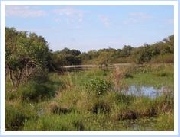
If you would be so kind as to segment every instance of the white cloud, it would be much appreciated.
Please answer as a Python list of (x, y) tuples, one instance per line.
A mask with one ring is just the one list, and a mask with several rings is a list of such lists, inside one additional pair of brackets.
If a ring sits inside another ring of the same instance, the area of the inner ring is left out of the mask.
[(124, 21), (124, 24), (132, 24), (130, 23), (135, 24), (140, 23), (144, 21), (148, 20), (152, 18), (153, 17), (148, 14), (143, 12), (130, 12), (128, 15), (128, 19)]
[(47, 15), (47, 13), (45, 11), (37, 9), (32, 9), (32, 7), (28, 6), (6, 6), (5, 13), (5, 14), (7, 17), (12, 16), (17, 17), (21, 17), (25, 18), (30, 17), (39, 17)]
[(60, 16), (61, 17), (56, 18), (56, 21), (60, 21), (62, 16), (64, 16), (66, 19), (68, 24), (76, 21), (77, 22), (81, 23), (82, 22), (84, 18), (84, 14), (85, 12), (81, 10), (76, 9), (72, 7), (64, 7), (66, 8), (62, 8), (53, 10), (53, 14), (54, 13)]
[(148, 19), (152, 17), (146, 13), (142, 12), (132, 12), (128, 14), (130, 15), (128, 16), (135, 17), (142, 19)]
[(102, 22), (104, 26), (109, 27), (110, 23), (110, 21), (109, 17), (108, 17), (104, 15), (99, 15), (98, 17), (101, 22)]

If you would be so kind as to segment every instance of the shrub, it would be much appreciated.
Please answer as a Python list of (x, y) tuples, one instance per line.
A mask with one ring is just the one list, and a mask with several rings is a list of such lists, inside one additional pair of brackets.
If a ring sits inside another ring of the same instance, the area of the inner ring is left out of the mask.
[(5, 111), (5, 127), (7, 131), (14, 131), (21, 130), (23, 128), (24, 124), (24, 122), (30, 119), (36, 119), (36, 113), (33, 108), (32, 108), (27, 104), (23, 104), (23, 105), (18, 102), (18, 103), (17, 105), (15, 101), (13, 105), (9, 104), (6, 104)]
[(151, 59), (150, 62), (153, 63), (174, 63), (174, 54), (166, 54), (162, 55), (163, 54), (156, 56)]
[(170, 93), (166, 94), (168, 95), (163, 95), (159, 97), (154, 100), (154, 107), (155, 105), (158, 113), (158, 114), (170, 112), (173, 112), (174, 108), (174, 95), (173, 95)]
[(21, 94), (22, 100), (25, 101), (38, 101), (43, 100), (47, 98), (53, 97), (55, 95), (55, 91), (52, 85), (50, 85), (52, 84), (48, 82), (44, 83), (38, 83), (35, 81), (31, 81), (29, 82), (25, 85), (22, 86), (19, 90), (19, 91)]
[(174, 114), (172, 113), (164, 113), (166, 114), (162, 114), (158, 116), (157, 120), (157, 124), (155, 124), (155, 127), (154, 125), (155, 130), (162, 131), (173, 131), (174, 129)]
[(98, 78), (94, 78), (89, 80), (85, 83), (85, 86), (87, 90), (92, 92), (93, 91), (98, 95), (99, 95), (103, 94), (111, 89), (111, 82), (109, 82), (103, 79)]
[(122, 93), (117, 93), (115, 96), (115, 100), (119, 105), (119, 103), (123, 104), (121, 103), (129, 105), (130, 103), (135, 102), (133, 101), (137, 98), (133, 95), (126, 95)]
[[(78, 101), (80, 101), (83, 96), (82, 92), (79, 91), (79, 90), (75, 88), (71, 88), (71, 89), (64, 90), (61, 92), (59, 92), (53, 100), (56, 102), (57, 106), (63, 108), (67, 108), (71, 109), (75, 108), (76, 104), (77, 106)], [(82, 105), (84, 105), (83, 103)]]
[(157, 111), (156, 107), (151, 99), (147, 97), (140, 97), (136, 98), (130, 107), (131, 110), (135, 110), (137, 114), (138, 117), (150, 117), (155, 116), (157, 115)]
[(56, 114), (66, 114), (71, 112), (73, 110), (68, 108), (62, 107), (60, 107), (57, 103), (53, 102), (49, 105), (50, 111), (51, 113)]
[(19, 96), (20, 95), (16, 92), (6, 92), (5, 95), (5, 100), (9, 100), (9, 101), (17, 99)]
[(27, 119), (27, 117), (23, 114), (18, 111), (19, 110), (11, 106), (6, 106), (5, 113), (6, 115), (5, 120), (5, 124), (6, 130), (11, 131), (15, 131), (20, 130), (23, 126), (25, 119)]
[(99, 100), (101, 101), (96, 102), (93, 106), (91, 110), (91, 112), (96, 113), (94, 114), (103, 113), (105, 114), (110, 113), (111, 109), (110, 105), (104, 101), (103, 100)]
[(137, 119), (137, 115), (135, 111), (129, 110), (125, 109), (127, 110), (123, 110), (119, 112), (116, 118), (116, 120), (132, 120)]
[(85, 127), (82, 121), (76, 121), (72, 122), (75, 127), (78, 131), (84, 131), (85, 129)]

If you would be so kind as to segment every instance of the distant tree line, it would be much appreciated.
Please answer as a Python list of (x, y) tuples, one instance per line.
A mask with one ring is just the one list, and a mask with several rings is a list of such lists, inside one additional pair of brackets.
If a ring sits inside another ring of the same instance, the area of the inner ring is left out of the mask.
[(67, 47), (62, 50), (56, 51), (52, 53), (53, 61), (53, 65), (57, 68), (61, 66), (68, 65), (92, 64), (96, 64), (100, 65), (103, 64), (124, 63), (135, 63), (139, 64), (148, 63), (173, 63), (174, 61), (174, 35), (172, 35), (168, 37), (163, 39), (163, 40), (153, 44), (145, 44), (141, 46), (137, 47), (133, 47), (129, 45), (123, 45), (125, 46), (121, 49), (117, 49), (111, 48), (111, 47), (98, 50), (92, 50), (87, 52), (87, 53), (79, 51), (79, 50), (72, 49), (72, 50), (67, 48)]
[(114, 63), (136, 63), (140, 64), (147, 63), (174, 63), (174, 34), (160, 41), (153, 44), (145, 44), (141, 46), (137, 47), (133, 47), (129, 45), (124, 45), (122, 49), (115, 49), (110, 47), (98, 50), (93, 50), (86, 52), (82, 52), (79, 50), (74, 49), (70, 49), (66, 47), (62, 50), (53, 51), (49, 49), (48, 42), (42, 36), (38, 36), (37, 34), (24, 31), (18, 31), (14, 28), (5, 28), (5, 58), (6, 72), (9, 76), (12, 81), (13, 85), (18, 85), (22, 81), (26, 81), (30, 77), (39, 71), (56, 71), (60, 70), (62, 66), (69, 65), (94, 64), (103, 65), (101, 64), (106, 64), (106, 65)]

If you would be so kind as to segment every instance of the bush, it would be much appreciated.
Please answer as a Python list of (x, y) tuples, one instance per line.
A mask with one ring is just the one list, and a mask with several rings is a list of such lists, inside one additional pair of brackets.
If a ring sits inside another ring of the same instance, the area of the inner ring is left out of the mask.
[(102, 100), (103, 101), (99, 101), (95, 103), (91, 110), (92, 112), (96, 114), (100, 113), (104, 113), (105, 114), (110, 113), (111, 109), (109, 104)]
[(137, 114), (138, 117), (149, 117), (156, 116), (157, 114), (157, 110), (155, 105), (154, 104), (154, 103), (150, 98), (146, 97), (140, 97), (136, 99), (130, 107), (131, 110), (135, 110)]
[(122, 93), (117, 93), (115, 96), (115, 100), (119, 105), (119, 103), (123, 104), (121, 103), (129, 105), (132, 103), (133, 103), (136, 98), (134, 95), (126, 95)]
[(8, 100), (12, 101), (10, 100), (14, 100), (18, 98), (20, 96), (15, 92), (6, 92), (5, 94), (5, 98), (6, 102)]
[(52, 84), (50, 82), (42, 83), (38, 83), (34, 81), (31, 81), (27, 83), (28, 84), (22, 86), (19, 90), (19, 91), (21, 94), (22, 100), (25, 101), (35, 101), (39, 102), (38, 101), (53, 97), (55, 95), (55, 91)]
[(169, 93), (165, 95), (163, 95), (159, 97), (154, 100), (154, 107), (155, 105), (158, 113), (159, 114), (161, 114), (169, 112), (173, 112), (174, 110), (174, 95), (170, 93)]
[(23, 128), (24, 124), (24, 122), (30, 119), (36, 119), (36, 111), (31, 107), (27, 105), (29, 104), (23, 104), (23, 105), (18, 102), (14, 102), (14, 104), (13, 105), (9, 104), (6, 104), (5, 111), (5, 127), (7, 131), (14, 131), (21, 130)]
[(73, 110), (71, 109), (63, 107), (60, 107), (56, 102), (52, 102), (49, 106), (50, 112), (54, 114), (66, 114), (71, 112)]
[(174, 63), (174, 54), (166, 54), (162, 55), (163, 54), (156, 56), (151, 59), (150, 62), (153, 63)]
[(5, 124), (6, 130), (11, 131), (15, 131), (20, 130), (23, 126), (25, 119), (27, 119), (27, 117), (23, 114), (18, 111), (19, 110), (13, 107), (7, 106), (6, 105), (5, 113), (6, 115), (5, 120)]
[(116, 117), (116, 120), (132, 120), (137, 119), (137, 115), (135, 111), (129, 110), (125, 109), (127, 110), (124, 110), (120, 111)]
[(161, 114), (157, 119), (157, 124), (155, 125), (155, 129), (159, 131), (173, 131), (174, 129), (174, 114), (172, 113), (164, 113), (166, 114)]
[(98, 96), (99, 95), (103, 94), (108, 91), (111, 90), (112, 84), (111, 86), (111, 82), (109, 82), (103, 79), (98, 78), (94, 78), (89, 80), (85, 83), (85, 85), (86, 89), (91, 92), (95, 92)]

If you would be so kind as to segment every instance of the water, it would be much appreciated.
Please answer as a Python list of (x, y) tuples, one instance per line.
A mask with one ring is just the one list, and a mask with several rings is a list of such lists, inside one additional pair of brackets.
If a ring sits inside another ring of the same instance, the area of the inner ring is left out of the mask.
[(132, 85), (125, 91), (124, 89), (123, 91), (125, 94), (130, 95), (142, 96), (146, 96), (151, 98), (155, 98), (167, 93), (170, 93), (171, 91), (171, 90), (164, 87), (164, 86), (159, 89), (156, 88), (152, 86), (147, 87), (149, 86), (143, 86), (139, 87)]

